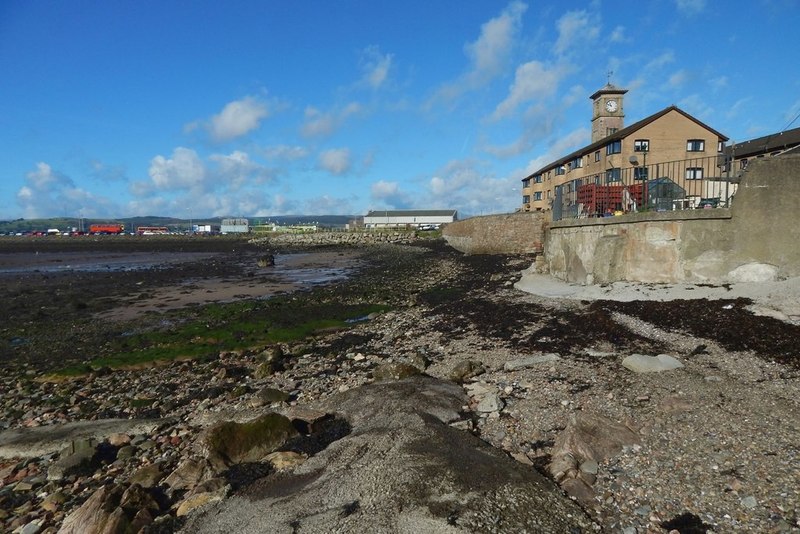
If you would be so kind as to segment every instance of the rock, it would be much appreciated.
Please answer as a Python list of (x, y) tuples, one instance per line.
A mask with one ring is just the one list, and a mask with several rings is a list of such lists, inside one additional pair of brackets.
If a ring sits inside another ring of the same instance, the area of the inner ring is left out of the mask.
[(556, 353), (549, 353), (547, 354), (533, 356), (507, 361), (504, 365), (504, 370), (509, 371), (514, 371), (531, 367), (560, 360), (560, 355)]
[(598, 463), (619, 454), (625, 446), (629, 446), (640, 443), (638, 435), (626, 426), (599, 415), (584, 412), (571, 416), (565, 429), (559, 435), (556, 440), (551, 453), (552, 460), (549, 466), (549, 471), (556, 479), (563, 478), (568, 464), (570, 469), (586, 464), (588, 470), (594, 465), (588, 462)]
[(138, 511), (145, 509), (151, 512), (158, 512), (160, 508), (158, 504), (145, 488), (138, 484), (134, 483), (129, 486), (123, 493), (120, 499), (119, 506), (131, 517), (135, 516)]
[(176, 510), (176, 516), (183, 517), (195, 510), (215, 502), (221, 501), (224, 497), (224, 493), (218, 492), (204, 492), (202, 493), (194, 494), (181, 501)]
[(412, 365), (400, 362), (392, 362), (380, 365), (373, 370), (373, 377), (376, 381), (399, 380), (421, 374), (423, 372), (418, 368)]
[(106, 436), (121, 432), (132, 434), (150, 433), (161, 424), (165, 424), (166, 420), (140, 419), (136, 420), (120, 419), (103, 419), (94, 421), (81, 421), (55, 425), (49, 425), (32, 428), (23, 428), (8, 430), (0, 433), (0, 458), (33, 458), (57, 452), (70, 445), (74, 441), (84, 439), (93, 439), (97, 442), (105, 440)]
[(622, 363), (624, 367), (636, 373), (657, 372), (672, 370), (684, 367), (682, 363), (674, 357), (664, 354), (659, 355), (655, 357), (637, 354), (633, 354), (625, 358)]
[(97, 442), (91, 438), (74, 440), (62, 452), (62, 457), (48, 467), (47, 475), (47, 479), (51, 481), (56, 481), (64, 479), (66, 477), (79, 472), (90, 464), (95, 454)]
[(284, 470), (293, 468), (301, 464), (306, 461), (306, 457), (299, 453), (291, 451), (281, 451), (279, 452), (275, 452), (267, 455), (265, 459), (271, 463), (276, 470)]
[(269, 476), (189, 518), (183, 530), (194, 533), (225, 532), (395, 532), (593, 532), (592, 521), (574, 502), (564, 497), (558, 487), (531, 468), (527, 468), (473, 435), (451, 428), (448, 423), (460, 419), (459, 412), (467, 400), (461, 386), (422, 375), (398, 381), (377, 382), (331, 396), (317, 405), (324, 411), (335, 411), (352, 425), (351, 433), (334, 442), (292, 471)]
[(257, 263), (258, 267), (263, 268), (267, 267), (271, 267), (275, 265), (275, 259), (274, 255), (270, 254), (266, 254), (258, 258)]
[(754, 496), (750, 495), (745, 497), (741, 499), (741, 502), (742, 506), (748, 509), (752, 509), (756, 507), (758, 504), (757, 500)]
[(50, 494), (45, 497), (40, 505), (45, 511), (54, 512), (57, 510), (67, 501), (68, 497), (64, 492), (60, 491), (55, 492)]
[(125, 433), (114, 433), (108, 436), (108, 440), (111, 445), (115, 447), (121, 447), (130, 443), (131, 439), (129, 435)]
[(190, 489), (193, 488), (203, 481), (210, 479), (214, 476), (214, 471), (210, 464), (204, 459), (194, 458), (189, 458), (181, 462), (178, 466), (163, 482), (174, 490)]
[(503, 409), (505, 405), (504, 401), (496, 394), (489, 394), (482, 399), (476, 407), (476, 411), (480, 413), (485, 413), (498, 412)]
[(157, 486), (158, 482), (163, 478), (163, 473), (160, 464), (155, 463), (145, 466), (137, 470), (129, 480), (132, 483), (138, 484), (145, 488), (151, 488)]
[(268, 454), (275, 451), (289, 439), (297, 435), (297, 431), (287, 417), (276, 413), (269, 413), (245, 423), (227, 422), (218, 423), (209, 429), (203, 439), (203, 443), (208, 457), (221, 457), (228, 465), (245, 462), (253, 462), (261, 460)]
[(561, 487), (569, 496), (574, 498), (579, 502), (584, 505), (590, 504), (594, 500), (595, 494), (594, 490), (585, 482), (579, 478), (568, 478), (561, 483)]
[(124, 511), (118, 506), (125, 488), (118, 485), (100, 486), (85, 503), (65, 518), (58, 534), (100, 534), (126, 532), (131, 524)]
[(450, 379), (457, 383), (461, 383), (469, 379), (479, 375), (485, 373), (485, 369), (480, 362), (473, 360), (466, 360), (460, 362), (454, 366), (449, 375)]
[(290, 395), (278, 389), (269, 387), (265, 387), (258, 392), (255, 398), (262, 403), (260, 405), (268, 404), (286, 402), (290, 399)]

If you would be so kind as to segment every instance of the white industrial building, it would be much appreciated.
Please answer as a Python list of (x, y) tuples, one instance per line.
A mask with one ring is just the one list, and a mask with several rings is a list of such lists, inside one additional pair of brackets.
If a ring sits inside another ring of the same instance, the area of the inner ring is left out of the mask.
[(247, 233), (250, 231), (249, 224), (249, 220), (245, 218), (227, 218), (221, 220), (220, 232), (224, 234), (231, 233)]
[(373, 210), (364, 216), (364, 227), (369, 229), (388, 228), (405, 228), (430, 229), (439, 228), (441, 225), (453, 222), (457, 220), (457, 210)]

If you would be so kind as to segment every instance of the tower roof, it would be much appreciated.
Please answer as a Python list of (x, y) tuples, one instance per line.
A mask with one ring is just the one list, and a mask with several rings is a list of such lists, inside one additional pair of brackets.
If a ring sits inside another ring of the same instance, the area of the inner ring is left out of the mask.
[(594, 100), (598, 97), (605, 94), (614, 94), (621, 95), (627, 93), (628, 91), (627, 89), (623, 89), (615, 86), (609, 82), (603, 87), (591, 95), (589, 99)]

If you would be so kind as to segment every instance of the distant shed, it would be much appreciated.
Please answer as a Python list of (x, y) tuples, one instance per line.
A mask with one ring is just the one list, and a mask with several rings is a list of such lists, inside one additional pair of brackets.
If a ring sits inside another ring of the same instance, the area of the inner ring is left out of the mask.
[(364, 216), (364, 226), (369, 229), (386, 228), (439, 228), (441, 225), (451, 223), (457, 220), (457, 210), (373, 210)]

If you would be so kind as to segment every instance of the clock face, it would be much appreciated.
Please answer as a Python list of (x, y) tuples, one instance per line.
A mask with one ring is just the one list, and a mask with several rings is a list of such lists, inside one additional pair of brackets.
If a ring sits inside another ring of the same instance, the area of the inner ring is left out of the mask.
[(617, 102), (616, 100), (608, 100), (605, 107), (608, 112), (612, 112), (616, 111), (618, 107)]

